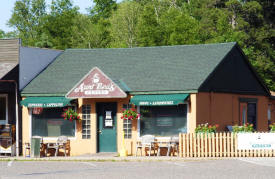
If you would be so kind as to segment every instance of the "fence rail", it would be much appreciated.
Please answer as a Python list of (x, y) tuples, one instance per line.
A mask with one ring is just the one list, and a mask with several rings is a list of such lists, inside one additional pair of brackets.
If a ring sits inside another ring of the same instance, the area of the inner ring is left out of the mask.
[(200, 133), (201, 134), (191, 133), (186, 134), (179, 134), (179, 151), (180, 157), (275, 157), (275, 150), (237, 150), (237, 133), (210, 133), (206, 134)]

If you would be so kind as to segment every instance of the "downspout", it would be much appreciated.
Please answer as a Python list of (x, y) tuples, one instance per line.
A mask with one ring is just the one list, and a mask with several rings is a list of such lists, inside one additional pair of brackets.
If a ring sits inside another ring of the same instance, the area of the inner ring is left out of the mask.
[(19, 126), (18, 122), (19, 124), (18, 119), (18, 97), (17, 88), (17, 84), (16, 80), (0, 80), (0, 82), (4, 82), (13, 83), (15, 84), (15, 102), (16, 118), (16, 155), (18, 158), (19, 154)]

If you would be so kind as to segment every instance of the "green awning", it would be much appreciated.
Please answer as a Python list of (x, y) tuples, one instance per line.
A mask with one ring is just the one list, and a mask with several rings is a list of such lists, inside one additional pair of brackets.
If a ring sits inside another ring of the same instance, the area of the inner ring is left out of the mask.
[(130, 103), (141, 106), (159, 106), (176, 105), (184, 103), (185, 99), (186, 100), (189, 95), (190, 94), (164, 94), (162, 95), (137, 95), (132, 97), (130, 101)]
[(27, 97), (27, 98), (22, 101), (21, 100), (21, 105), (23, 105), (30, 108), (40, 107), (45, 108), (62, 107), (66, 106), (66, 105), (70, 104), (71, 99), (68, 99), (64, 97)]

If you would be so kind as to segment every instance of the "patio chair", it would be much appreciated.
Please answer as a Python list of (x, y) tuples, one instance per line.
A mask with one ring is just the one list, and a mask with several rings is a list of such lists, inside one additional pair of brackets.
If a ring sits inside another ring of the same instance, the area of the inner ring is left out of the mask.
[(171, 148), (171, 144), (170, 143), (171, 139), (170, 137), (168, 141), (158, 142), (158, 149), (157, 156), (160, 156), (161, 149), (167, 149), (167, 154), (165, 155), (169, 156)]
[[(172, 149), (173, 151), (173, 155), (175, 151), (176, 152), (178, 156), (179, 148), (179, 137), (177, 136), (173, 136), (172, 138), (171, 136), (170, 146), (170, 151)], [(170, 153), (170, 152), (169, 150), (168, 156)]]
[(64, 155), (67, 156), (66, 153), (66, 146), (68, 141), (68, 137), (66, 136), (59, 136), (56, 142), (57, 143), (49, 143), (47, 144), (46, 153), (47, 154), (49, 149), (54, 149), (55, 151), (55, 157), (56, 157), (59, 151), (59, 149), (63, 149), (64, 151)]
[(155, 156), (155, 147), (156, 149), (155, 142), (155, 136), (151, 135), (145, 135), (141, 137), (141, 141), (138, 141), (136, 147), (136, 155), (134, 156), (137, 156), (138, 149), (140, 149), (141, 153), (141, 157), (142, 155), (142, 150), (144, 146), (144, 148), (146, 149), (144, 150), (149, 149), (149, 156), (151, 156), (151, 151), (153, 148), (154, 154)]

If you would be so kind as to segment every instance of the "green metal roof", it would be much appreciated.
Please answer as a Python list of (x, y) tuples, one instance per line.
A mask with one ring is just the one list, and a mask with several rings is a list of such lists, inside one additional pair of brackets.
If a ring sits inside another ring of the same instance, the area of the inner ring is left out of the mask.
[(184, 102), (189, 95), (190, 94), (168, 94), (164, 95), (136, 95), (131, 98), (130, 103), (141, 106), (159, 106), (166, 105), (164, 106), (171, 105), (176, 105), (184, 103)]
[(68, 99), (64, 97), (27, 97), (27, 98), (22, 101), (21, 100), (21, 105), (23, 105), (30, 108), (41, 107), (45, 108), (58, 107), (63, 107), (69, 104), (70, 104), (71, 99)]
[(22, 92), (23, 96), (33, 95), (37, 94), (42, 95), (48, 95), (65, 94), (86, 74), (94, 67), (100, 68), (103, 72), (120, 86), (124, 90), (133, 93), (137, 92), (176, 91), (196, 91), (205, 80), (236, 44), (235, 42), (230, 43), (209, 44), (199, 45), (185, 45), (173, 46), (151, 47), (128, 48), (108, 49), (68, 49), (62, 54), (28, 85)]

